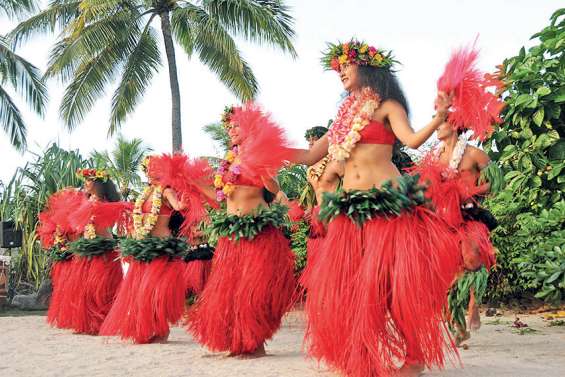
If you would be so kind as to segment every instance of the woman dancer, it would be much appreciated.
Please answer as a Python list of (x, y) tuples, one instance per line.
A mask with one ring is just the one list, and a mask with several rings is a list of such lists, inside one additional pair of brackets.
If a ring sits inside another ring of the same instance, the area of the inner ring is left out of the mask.
[(97, 335), (102, 324), (112, 305), (117, 290), (122, 280), (122, 271), (116, 250), (117, 244), (112, 235), (112, 229), (118, 220), (127, 218), (127, 211), (131, 209), (131, 205), (120, 201), (120, 197), (114, 184), (104, 170), (92, 169), (78, 169), (77, 176), (84, 181), (84, 190), (88, 197), (83, 203), (69, 214), (69, 221), (81, 238), (69, 244), (69, 250), (73, 255), (72, 271), (67, 280), (68, 292), (65, 296), (72, 308), (71, 315), (71, 328), (77, 333)]
[[(146, 171), (149, 181), (148, 185), (136, 201), (133, 213), (133, 233), (131, 237), (120, 241), (121, 254), (129, 262), (129, 267), (118, 293), (115, 302), (100, 331), (100, 335), (118, 335), (125, 339), (130, 339), (137, 343), (167, 342), (169, 334), (169, 325), (178, 322), (184, 313), (185, 297), (189, 288), (185, 273), (186, 266), (183, 259), (188, 251), (188, 244), (182, 239), (172, 237), (169, 226), (170, 216), (173, 210), (183, 211), (185, 218), (197, 223), (206, 212), (198, 198), (190, 198), (190, 191), (196, 181), (205, 177), (206, 171), (201, 164), (190, 165), (185, 155), (164, 155), (152, 157), (146, 160)], [(190, 202), (190, 211), (184, 211), (187, 207)]]
[[(308, 353), (347, 375), (358, 377), (397, 375), (416, 376), (425, 366), (444, 366), (446, 349), (455, 351), (452, 342), (444, 337), (443, 312), (446, 292), (460, 265), (454, 238), (445, 224), (425, 206), (424, 190), (413, 177), (402, 176), (391, 160), (393, 144), (397, 138), (405, 145), (416, 149), (445, 121), (451, 98), (440, 91), (436, 100), (436, 114), (431, 122), (415, 133), (409, 126), (406, 101), (392, 70), (394, 62), (392, 54), (352, 39), (349, 43), (330, 44), (323, 60), (325, 68), (337, 71), (348, 95), (344, 101), (329, 132), (309, 150), (297, 150), (294, 162), (312, 165), (328, 153), (336, 160), (344, 162), (343, 189), (332, 195), (326, 194), (320, 213), (321, 218), (330, 221), (322, 250), (324, 258), (316, 258), (311, 273), (318, 278), (309, 282), (306, 309), (308, 317), (307, 331)], [(404, 363), (398, 371), (396, 362)]]
[(441, 142), (437, 148), (428, 154), (414, 170), (429, 187), (427, 194), (432, 201), (436, 210), (459, 235), (464, 268), (467, 272), (453, 285), (449, 297), (452, 324), (456, 329), (456, 340), (457, 344), (469, 338), (470, 334), (467, 330), (464, 311), (469, 308), (469, 321), (471, 329), (479, 329), (480, 319), (477, 303), (485, 293), (488, 271), (495, 263), (494, 249), (490, 241), (489, 233), (497, 224), (491, 214), (478, 206), (478, 199), (488, 193), (490, 189), (495, 191), (499, 189), (502, 181), (500, 172), (495, 164), (491, 164), (488, 155), (480, 149), (469, 145), (465, 133), (471, 130), (473, 138), (483, 141), (492, 131), (492, 125), (501, 121), (499, 115), (503, 103), (488, 89), (503, 85), (493, 76), (484, 74), (476, 68), (478, 53), (473, 49), (463, 48), (454, 52), (442, 76), (438, 81), (438, 88), (454, 92), (453, 105), (448, 118), (437, 130), (437, 137)]
[(68, 249), (68, 244), (79, 236), (69, 221), (69, 214), (85, 200), (84, 194), (73, 188), (67, 188), (52, 194), (49, 198), (45, 209), (39, 215), (39, 225), (37, 231), (42, 247), (47, 251), (52, 262), (50, 275), (52, 286), (52, 294), (47, 315), (47, 321), (51, 326), (59, 328), (70, 328), (72, 324), (72, 307), (70, 301), (65, 298), (70, 287), (67, 283), (68, 278), (73, 269), (72, 254)]
[(217, 200), (226, 202), (226, 211), (213, 215), (212, 224), (215, 233), (219, 238), (210, 276), (206, 286), (188, 316), (188, 328), (198, 341), (213, 351), (229, 351), (231, 355), (253, 354), (259, 356), (265, 354), (264, 342), (271, 338), (280, 325), (282, 316), (289, 308), (295, 284), (293, 272), (294, 256), (285, 237), (280, 229), (284, 222), (284, 208), (276, 204), (269, 206), (264, 197), (264, 187), (274, 195), (279, 191), (277, 183), (271, 178), (288, 156), (282, 130), (272, 123), (269, 118), (253, 105), (249, 104), (243, 108), (231, 108), (223, 117), (232, 145), (214, 178)]
[[(315, 265), (314, 259), (318, 251), (321, 247), (325, 234), (325, 227), (318, 217), (321, 203), (324, 193), (328, 193), (335, 192), (340, 182), (340, 179), (343, 174), (343, 164), (332, 159), (330, 155), (327, 155), (318, 162), (307, 169), (307, 178), (309, 186), (306, 188), (307, 192), (312, 191), (314, 195), (302, 195), (305, 196), (313, 196), (309, 203), (305, 203), (307, 206), (305, 213), (306, 220), (310, 221), (310, 231), (307, 243), (307, 254), (308, 262), (300, 278), (300, 282), (303, 287), (307, 289), (309, 278), (317, 278), (311, 275), (311, 267)], [(317, 141), (327, 133), (328, 129), (324, 127), (314, 127), (306, 131), (305, 137), (309, 144), (309, 148), (312, 148)]]

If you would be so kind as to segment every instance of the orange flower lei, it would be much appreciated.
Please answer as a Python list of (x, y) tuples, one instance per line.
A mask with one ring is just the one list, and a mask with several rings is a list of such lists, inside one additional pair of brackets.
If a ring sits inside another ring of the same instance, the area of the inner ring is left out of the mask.
[(367, 124), (369, 124), (374, 112), (380, 106), (380, 98), (369, 88), (364, 88), (359, 95), (350, 94), (341, 106), (334, 122), (331, 126), (328, 133), (329, 137), (329, 146), (328, 151), (330, 156), (337, 161), (345, 161), (350, 155), (357, 142), (361, 139), (360, 133)]

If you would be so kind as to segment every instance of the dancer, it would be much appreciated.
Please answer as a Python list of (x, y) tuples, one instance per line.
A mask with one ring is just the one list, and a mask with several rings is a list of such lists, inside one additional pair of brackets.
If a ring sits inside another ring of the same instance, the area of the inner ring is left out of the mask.
[(51, 195), (44, 210), (39, 215), (39, 223), (37, 231), (42, 247), (49, 253), (49, 257), (52, 263), (50, 275), (52, 286), (52, 291), (47, 316), (47, 321), (51, 326), (59, 328), (70, 328), (72, 324), (72, 318), (71, 314), (72, 308), (71, 303), (65, 298), (67, 290), (71, 287), (66, 283), (73, 267), (72, 254), (68, 249), (68, 244), (79, 236), (69, 222), (69, 214), (85, 200), (84, 194), (73, 188), (66, 188)]
[(438, 147), (427, 155), (418, 166), (413, 169), (429, 187), (427, 194), (432, 201), (436, 210), (458, 234), (465, 273), (452, 287), (449, 296), (451, 327), (456, 329), (456, 343), (459, 344), (470, 337), (466, 323), (464, 313), (468, 306), (470, 328), (474, 330), (480, 328), (480, 318), (478, 306), (485, 292), (488, 276), (488, 271), (495, 263), (494, 249), (490, 241), (489, 233), (496, 225), (496, 221), (489, 212), (479, 207), (480, 198), (492, 190), (497, 191), (501, 185), (501, 174), (495, 164), (491, 164), (488, 155), (480, 149), (468, 144), (466, 133), (472, 130), (472, 138), (482, 141), (492, 133), (492, 125), (501, 122), (499, 115), (503, 104), (489, 89), (501, 86), (500, 82), (491, 75), (485, 75), (476, 68), (478, 53), (474, 48), (463, 48), (454, 52), (438, 82), (438, 89), (454, 92), (453, 105), (448, 118), (437, 130), (437, 136), (441, 143)]
[(197, 183), (203, 183), (208, 173), (207, 166), (199, 161), (189, 162), (186, 156), (180, 154), (156, 156), (146, 159), (146, 174), (150, 182), (137, 200), (133, 212), (133, 235), (119, 243), (122, 255), (128, 261), (129, 267), (118, 293), (115, 302), (100, 331), (100, 335), (118, 335), (125, 339), (131, 339), (135, 343), (145, 343), (166, 342), (170, 332), (169, 325), (180, 321), (184, 311), (186, 293), (189, 289), (185, 261), (189, 248), (185, 240), (173, 237), (169, 228), (170, 216), (173, 210), (182, 212), (186, 220), (181, 228), (188, 232), (193, 229), (193, 225), (201, 221), (206, 213), (204, 206), (204, 198), (195, 187)]
[(70, 313), (71, 321), (70, 328), (77, 333), (97, 335), (102, 324), (112, 305), (117, 290), (122, 280), (122, 271), (117, 252), (117, 243), (112, 234), (112, 229), (119, 220), (127, 218), (127, 211), (131, 209), (131, 204), (120, 201), (120, 196), (114, 184), (104, 170), (86, 168), (77, 170), (77, 176), (84, 181), (84, 190), (89, 198), (84, 200), (79, 207), (75, 208), (69, 215), (69, 222), (78, 234), (82, 234), (81, 238), (69, 244), (68, 250), (73, 254), (72, 270), (65, 283), (68, 287), (64, 300), (68, 301), (72, 309)]
[(229, 108), (222, 119), (231, 140), (231, 145), (214, 178), (217, 200), (226, 202), (226, 210), (215, 214), (212, 219), (212, 225), (215, 235), (219, 237), (209, 279), (202, 293), (188, 315), (188, 329), (199, 342), (213, 351), (228, 351), (232, 355), (251, 355), (260, 356), (265, 354), (265, 341), (271, 338), (280, 325), (283, 314), (289, 309), (295, 285), (293, 272), (294, 256), (281, 230), (285, 214), (282, 206), (276, 203), (269, 206), (263, 195), (264, 188), (276, 195), (279, 190), (277, 183), (271, 178), (288, 158), (288, 151), (282, 130), (277, 126), (252, 103), (240, 108)]
[[(445, 119), (450, 105), (450, 95), (440, 92), (436, 100), (436, 114), (431, 122), (415, 133), (409, 125), (407, 103), (392, 70), (395, 61), (390, 53), (351, 39), (348, 43), (330, 44), (323, 60), (325, 68), (337, 71), (348, 95), (341, 106), (329, 132), (309, 150), (296, 150), (294, 162), (312, 165), (328, 153), (336, 160), (344, 162), (343, 189), (334, 194), (326, 194), (319, 216), (330, 222), (321, 252), (325, 258), (316, 258), (311, 273), (318, 278), (310, 280), (305, 310), (308, 316), (306, 339), (308, 354), (349, 376), (359, 377), (396, 375), (417, 376), (424, 367), (442, 367), (445, 362), (445, 352), (456, 352), (452, 341), (444, 336), (443, 310), (445, 305), (445, 294), (460, 265), (455, 240), (445, 223), (425, 206), (424, 189), (415, 178), (401, 175), (391, 160), (393, 144), (397, 138), (407, 147), (416, 148), (429, 138)], [(397, 361), (404, 363), (399, 371), (396, 365)]]
[[(310, 224), (310, 230), (307, 242), (307, 254), (308, 262), (300, 278), (300, 282), (303, 287), (307, 289), (309, 279), (317, 277), (311, 275), (311, 267), (315, 265), (314, 259), (323, 241), (325, 234), (325, 227), (318, 217), (321, 203), (324, 193), (328, 193), (335, 192), (340, 182), (340, 178), (343, 174), (343, 163), (332, 160), (330, 155), (327, 155), (318, 162), (308, 168), (307, 173), (308, 186), (302, 196), (302, 202), (306, 207), (305, 218)], [(326, 134), (328, 129), (324, 127), (314, 127), (306, 131), (305, 137), (309, 144), (309, 148), (312, 148), (316, 141)], [(309, 200), (305, 198), (309, 196)]]

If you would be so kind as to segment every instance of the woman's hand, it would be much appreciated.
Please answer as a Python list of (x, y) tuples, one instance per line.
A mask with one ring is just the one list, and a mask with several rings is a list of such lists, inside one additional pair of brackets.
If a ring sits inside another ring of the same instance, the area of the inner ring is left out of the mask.
[(447, 117), (449, 109), (452, 105), (453, 93), (448, 94), (442, 91), (439, 91), (436, 98), (435, 102), (436, 116), (443, 118), (444, 121)]

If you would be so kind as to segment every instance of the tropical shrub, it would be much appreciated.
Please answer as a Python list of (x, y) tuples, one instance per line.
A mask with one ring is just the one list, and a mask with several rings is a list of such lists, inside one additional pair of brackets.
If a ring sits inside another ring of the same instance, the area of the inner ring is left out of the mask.
[(506, 187), (501, 193), (488, 200), (487, 204), (501, 224), (493, 233), (493, 241), (498, 249), (498, 267), (491, 277), (490, 299), (518, 297), (531, 293), (550, 302), (561, 299), (565, 293), (565, 283), (563, 279), (565, 234), (562, 229), (565, 222), (565, 139), (565, 113), (563, 109), (565, 102), (565, 9), (561, 9), (552, 14), (550, 25), (532, 37), (538, 39), (539, 43), (528, 50), (522, 48), (517, 56), (505, 60), (501, 68), (500, 75), (506, 86), (503, 96), (506, 106), (503, 115), (503, 123), (486, 143), (485, 148), (505, 173)]

